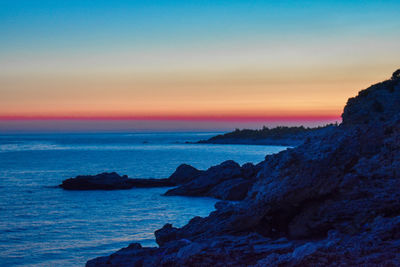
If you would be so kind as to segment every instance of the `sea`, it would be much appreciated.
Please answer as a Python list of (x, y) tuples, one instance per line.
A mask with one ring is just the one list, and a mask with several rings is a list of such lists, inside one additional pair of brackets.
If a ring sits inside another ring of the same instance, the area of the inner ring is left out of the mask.
[(154, 232), (166, 223), (170, 223), (177, 227), (183, 226), (194, 216), (207, 216), (213, 209), (217, 199), (201, 197), (162, 196), (169, 188), (136, 189), (109, 191), (66, 191), (57, 187), (64, 179), (81, 175), (115, 171), (121, 175), (125, 174), (132, 178), (168, 178), (180, 164), (186, 163), (200, 169), (205, 169), (230, 159), (242, 164), (249, 162), (256, 163), (262, 161), (267, 154), (276, 153), (287, 148), (280, 146), (233, 145), (196, 144), (187, 143), (209, 138), (219, 133), (214, 132), (200, 133), (170, 133), (108, 133), (30, 134), (0, 135), (0, 266), (84, 266), (87, 260), (97, 257), (108, 255), (134, 242), (138, 242), (145, 246), (156, 246)]

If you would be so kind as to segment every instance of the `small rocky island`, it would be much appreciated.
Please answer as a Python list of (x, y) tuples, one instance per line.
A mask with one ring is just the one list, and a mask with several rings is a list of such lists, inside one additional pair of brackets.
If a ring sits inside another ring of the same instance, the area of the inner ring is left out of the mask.
[[(180, 186), (171, 190), (167, 194), (182, 194), (186, 192), (199, 195), (208, 195), (218, 185), (225, 188), (230, 186), (227, 177), (252, 181), (244, 200), (235, 202), (221, 201), (215, 205), (216, 210), (204, 218), (196, 217), (180, 229), (168, 224), (154, 233), (159, 247), (142, 247), (139, 243), (134, 243), (109, 256), (100, 257), (87, 262), (87, 267), (96, 266), (400, 266), (400, 69), (390, 79), (372, 86), (349, 99), (342, 115), (343, 122), (297, 147), (266, 156), (265, 160), (254, 166), (238, 166), (230, 162), (209, 169), (209, 180), (201, 190), (195, 189), (200, 177), (204, 178), (205, 172), (194, 170)], [(220, 181), (215, 187), (213, 179)]]

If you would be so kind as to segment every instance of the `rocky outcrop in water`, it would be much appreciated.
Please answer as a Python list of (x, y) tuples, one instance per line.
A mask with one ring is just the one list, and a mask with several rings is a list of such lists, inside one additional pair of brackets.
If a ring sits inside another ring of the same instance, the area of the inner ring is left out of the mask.
[(207, 196), (225, 200), (241, 200), (245, 198), (249, 190), (255, 181), (255, 176), (257, 167), (250, 163), (245, 164), (241, 168), (235, 161), (226, 161), (205, 171), (199, 170), (189, 165), (185, 164), (180, 165), (172, 175), (166, 179), (137, 179), (129, 178), (125, 175), (121, 176), (115, 172), (109, 173), (103, 173), (95, 175), (85, 175), (67, 179), (63, 181), (60, 187), (66, 190), (113, 190), (137, 188), (166, 187), (179, 186), (171, 189), (164, 194), (167, 196), (179, 195), (184, 196)]
[(189, 165), (185, 164), (181, 164), (171, 176), (169, 177), (173, 183), (177, 185), (179, 184), (183, 184), (191, 181), (199, 177), (203, 172)]
[(160, 187), (174, 186), (170, 179), (135, 179), (129, 178), (125, 175), (121, 176), (114, 172), (110, 173), (103, 173), (95, 175), (88, 175), (78, 176), (74, 178), (70, 178), (63, 181), (60, 187), (66, 190), (113, 190), (137, 188)]
[[(180, 229), (168, 224), (155, 233), (158, 248), (143, 248), (138, 244), (134, 244), (109, 256), (97, 258), (88, 262), (87, 266), (357, 266), (400, 266), (400, 75), (393, 75), (392, 79), (361, 91), (357, 97), (350, 99), (344, 110), (343, 124), (293, 149), (288, 149), (277, 154), (267, 156), (255, 169), (255, 182), (244, 200), (236, 202), (221, 201), (216, 204), (216, 210), (204, 218), (196, 217)], [(227, 173), (238, 179), (241, 168), (237, 166)]]
[(234, 161), (225, 161), (219, 165), (212, 167), (205, 171), (198, 171), (195, 178), (190, 180), (182, 185), (179, 186), (166, 192), (165, 195), (169, 196), (173, 195), (194, 196), (208, 196), (226, 200), (240, 200), (244, 199), (248, 191), (253, 184), (255, 180), (256, 169), (257, 167), (250, 163), (246, 164), (242, 167)]

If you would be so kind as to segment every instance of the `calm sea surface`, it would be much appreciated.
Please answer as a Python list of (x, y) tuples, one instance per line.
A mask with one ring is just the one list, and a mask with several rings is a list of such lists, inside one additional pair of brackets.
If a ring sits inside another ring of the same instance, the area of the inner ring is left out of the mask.
[(188, 163), (202, 170), (231, 158), (241, 164), (248, 162), (256, 163), (262, 160), (266, 154), (275, 153), (286, 148), (274, 146), (184, 144), (185, 141), (195, 141), (211, 137), (217, 133), (142, 133), (126, 134), (64, 134), (0, 135), (0, 266), (29, 266), (83, 266), (88, 259), (109, 254), (136, 241), (147, 246), (156, 246), (153, 232), (169, 222), (176, 226), (182, 226), (195, 216), (206, 216), (213, 210), (216, 200), (211, 198), (167, 197), (161, 196), (168, 188), (119, 190), (115, 191), (65, 191), (51, 186), (60, 184), (63, 179), (82, 174), (94, 174), (113, 171), (133, 177), (142, 178), (166, 178), (182, 163)]

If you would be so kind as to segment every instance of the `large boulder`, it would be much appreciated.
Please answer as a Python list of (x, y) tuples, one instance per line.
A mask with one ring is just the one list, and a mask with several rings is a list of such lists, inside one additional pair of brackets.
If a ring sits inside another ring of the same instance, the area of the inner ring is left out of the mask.
[[(166, 192), (165, 195), (169, 196), (173, 195), (196, 196), (210, 196), (223, 199), (236, 200), (242, 200), (246, 195), (251, 183), (244, 178), (243, 177), (242, 168), (235, 162), (230, 160), (222, 163), (220, 165), (214, 166), (205, 171), (201, 172), (197, 177), (182, 185)], [(250, 169), (249, 165), (245, 165), (247, 169)], [(239, 187), (243, 184), (243, 188)]]
[(187, 164), (181, 164), (176, 170), (169, 178), (173, 184), (181, 184), (192, 181), (202, 174), (203, 172)]
[(165, 224), (162, 228), (156, 231), (155, 232), (156, 241), (160, 246), (163, 245), (168, 242), (176, 239), (176, 232), (177, 228), (173, 227), (172, 224)]
[(230, 200), (235, 201), (242, 200), (246, 197), (248, 192), (250, 188), (253, 184), (253, 181), (248, 179), (238, 178), (234, 178), (236, 179), (227, 180), (220, 183), (213, 187), (207, 194), (209, 196), (224, 200)]

